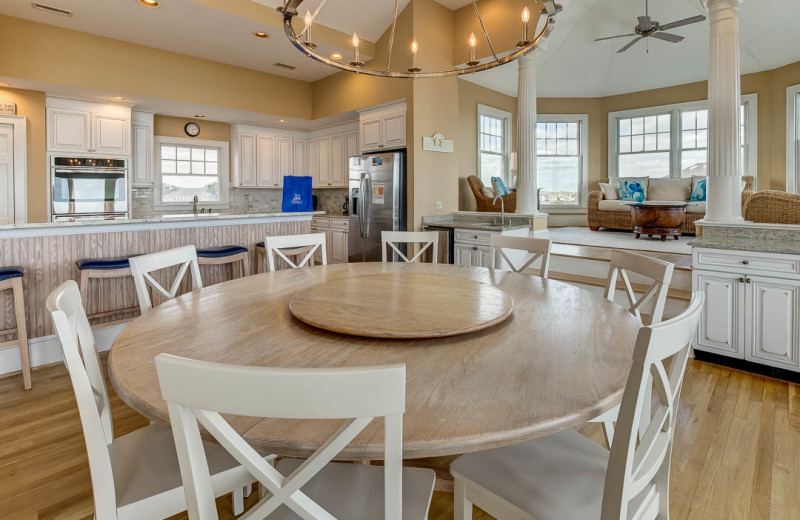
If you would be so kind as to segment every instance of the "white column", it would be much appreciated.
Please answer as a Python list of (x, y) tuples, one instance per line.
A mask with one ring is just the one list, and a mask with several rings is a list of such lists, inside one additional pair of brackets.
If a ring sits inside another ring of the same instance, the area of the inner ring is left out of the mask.
[(739, 35), (738, 12), (740, 0), (707, 0), (710, 22), (708, 99), (709, 105), (707, 206), (704, 219), (711, 222), (742, 222), (741, 198), (740, 117), (741, 94), (740, 89)]
[(518, 103), (517, 126), (518, 144), (517, 159), (517, 200), (516, 213), (534, 215), (538, 214), (536, 163), (536, 152), (537, 94), (536, 90), (535, 51), (518, 59), (519, 70), (518, 79)]

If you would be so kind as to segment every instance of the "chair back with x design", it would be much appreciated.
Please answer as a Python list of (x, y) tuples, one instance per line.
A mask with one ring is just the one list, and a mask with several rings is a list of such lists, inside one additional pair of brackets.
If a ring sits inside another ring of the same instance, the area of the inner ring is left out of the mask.
[[(326, 239), (324, 233), (314, 233), (310, 234), (279, 236), (269, 236), (265, 238), (265, 247), (268, 260), (268, 271), (276, 271), (276, 255), (284, 261), (292, 268), (301, 268), (313, 261), (313, 257), (317, 250), (321, 248), (321, 253), (322, 265), (327, 265)], [(299, 248), (307, 248), (305, 255), (298, 264), (289, 258), (296, 255)]]
[[(551, 249), (551, 239), (509, 236), (497, 234), (492, 234), (490, 238), (490, 268), (497, 269), (498, 255), (513, 272), (522, 272), (529, 268), (539, 259), (541, 259), (540, 270), (540, 276), (547, 279), (549, 272), (549, 264)], [(508, 255), (506, 249), (523, 251), (530, 254), (530, 257), (518, 266), (514, 262)]]
[[(248, 518), (265, 518), (283, 504), (304, 519), (336, 519), (300, 490), (364, 429), (374, 418), (383, 417), (385, 422), (384, 510), (386, 520), (400, 520), (402, 516), (402, 415), (405, 410), (405, 365), (344, 368), (276, 368), (228, 365), (187, 359), (160, 353), (156, 358), (156, 366), (163, 397), (167, 402), (187, 498), (190, 520), (214, 520), (218, 518), (206, 458), (201, 446), (200, 424), (270, 492), (248, 512)], [(346, 419), (345, 424), (290, 475), (283, 475), (261, 457), (223, 417), (222, 413), (236, 415), (282, 419)]]
[[(394, 231), (383, 231), (381, 235), (382, 247), (382, 262), (388, 262), (387, 250), (387, 246), (405, 262), (411, 263), (422, 260), (423, 253), (430, 247), (432, 251), (432, 263), (438, 263), (438, 245), (439, 235), (436, 231), (420, 232)], [(414, 244), (419, 243), (423, 245), (416, 254), (410, 259), (398, 248), (396, 244)]]
[[(601, 520), (625, 520), (631, 518), (669, 518), (669, 470), (681, 388), (688, 358), (690, 344), (697, 328), (705, 296), (700, 292), (695, 292), (688, 308), (681, 315), (659, 324), (643, 327), (638, 334), (631, 367), (622, 400), (616, 434), (611, 450), (605, 482)], [(658, 403), (651, 416), (650, 410), (650, 393), (645, 390), (655, 386)], [(646, 426), (642, 434), (637, 429), (643, 422)]]
[[(192, 290), (201, 289), (203, 286), (199, 268), (195, 246), (191, 245), (150, 254), (133, 257), (130, 260), (131, 273), (133, 277), (141, 312), (151, 309), (153, 305), (148, 287), (150, 287), (167, 300), (175, 298), (180, 288), (182, 282), (187, 272), (191, 270)], [(151, 274), (155, 271), (176, 266), (180, 266), (177, 274), (169, 289), (162, 286)]]
[[(621, 279), (629, 305), (628, 310), (641, 321), (642, 319), (641, 310), (651, 303), (650, 319), (649, 324), (658, 324), (662, 319), (675, 264), (636, 253), (620, 250), (614, 250), (611, 256), (609, 272), (605, 289), (605, 297), (614, 302), (617, 288), (617, 282)], [(629, 272), (648, 278), (652, 283), (642, 296), (637, 296), (630, 281)]]

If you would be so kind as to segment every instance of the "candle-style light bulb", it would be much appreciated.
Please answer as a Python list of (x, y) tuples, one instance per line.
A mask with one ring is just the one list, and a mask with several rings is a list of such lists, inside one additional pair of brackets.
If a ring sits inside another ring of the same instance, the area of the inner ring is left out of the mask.
[(354, 61), (349, 64), (352, 66), (359, 67), (363, 67), (365, 64), (360, 60), (360, 56), (359, 49), (360, 41), (358, 36), (356, 32), (353, 32), (352, 43), (354, 50)]
[(530, 19), (530, 12), (527, 6), (523, 9), (521, 17), (522, 19), (522, 40), (516, 43), (517, 47), (524, 47), (531, 43), (528, 39), (528, 23)]
[(313, 17), (308, 9), (304, 17), (304, 21), (305, 25), (307, 28), (311, 26), (313, 21)]
[(476, 59), (476, 51), (477, 39), (473, 31), (472, 33), (471, 31), (468, 41), (470, 48), (470, 61), (466, 62), (468, 66), (474, 66), (479, 63)]
[(411, 44), (412, 60), (412, 67), (408, 69), (410, 73), (411, 72), (419, 72), (422, 70), (416, 66), (416, 61), (417, 53), (419, 49), (418, 43), (417, 43), (416, 39), (413, 39)]
[(311, 42), (311, 27), (313, 23), (313, 16), (308, 9), (304, 17), (305, 29), (305, 38), (303, 42), (306, 46), (312, 49), (316, 48), (318, 46)]

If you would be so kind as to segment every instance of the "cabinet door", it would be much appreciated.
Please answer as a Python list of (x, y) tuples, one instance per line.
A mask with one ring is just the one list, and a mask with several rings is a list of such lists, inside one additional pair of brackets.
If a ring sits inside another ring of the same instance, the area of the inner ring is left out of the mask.
[(306, 150), (306, 141), (302, 139), (293, 139), (294, 157), (294, 169), (293, 174), (296, 175), (306, 176), (310, 174), (308, 170)]
[(85, 112), (47, 108), (48, 151), (81, 152), (85, 153), (90, 151), (90, 122), (91, 116), (90, 112)]
[(743, 359), (745, 354), (744, 337), (745, 310), (744, 305), (744, 277), (739, 275), (695, 270), (693, 274), (693, 289), (701, 291), (705, 294), (705, 301), (699, 324), (695, 348), (719, 354)]
[(317, 151), (318, 161), (317, 165), (318, 171), (319, 186), (327, 187), (332, 185), (331, 168), (331, 157), (332, 153), (331, 142), (331, 137), (319, 138), (317, 144)]
[(348, 232), (346, 231), (331, 229), (331, 241), (329, 245), (331, 251), (332, 263), (347, 263), (348, 259)]
[(331, 178), (330, 185), (336, 187), (342, 187), (346, 186), (345, 173), (347, 170), (347, 160), (345, 157), (345, 139), (344, 135), (340, 135), (331, 137)]
[(256, 146), (255, 135), (251, 134), (240, 134), (239, 138), (237, 163), (238, 169), (238, 180), (237, 185), (243, 187), (256, 187)]
[(275, 138), (271, 136), (258, 135), (256, 139), (257, 146), (256, 177), (256, 185), (260, 187), (276, 187), (280, 184), (276, 172), (276, 147)]
[(490, 268), (490, 248), (487, 246), (475, 246), (473, 253), (474, 256), (472, 265), (476, 267), (481, 267)]
[(376, 118), (374, 119), (362, 120), (360, 123), (360, 142), (362, 152), (378, 150), (381, 146), (381, 118)]
[(148, 124), (133, 124), (132, 176), (132, 186), (149, 186), (153, 184), (153, 144), (154, 139), (153, 134), (153, 126)]
[(279, 185), (282, 185), (283, 176), (294, 174), (294, 160), (293, 141), (289, 138), (277, 138), (277, 169), (276, 173)]
[(745, 357), (750, 361), (793, 370), (800, 368), (800, 296), (800, 282), (762, 277), (748, 277), (747, 298), (748, 316), (746, 321), (750, 329), (747, 334), (748, 346)]
[(473, 255), (476, 246), (464, 244), (454, 243), (454, 262), (456, 265), (469, 266), (473, 266)]
[[(329, 228), (321, 227), (317, 226), (312, 223), (311, 228), (311, 234), (320, 233), (326, 234), (326, 247), (329, 247), (329, 244), (327, 244), (327, 240), (329, 232)], [(316, 265), (322, 265), (322, 249), (320, 246), (314, 253), (313, 257)]]
[(93, 144), (91, 152), (96, 153), (103, 153), (121, 155), (129, 155), (129, 139), (128, 135), (130, 126), (130, 120), (121, 116), (107, 115), (94, 113), (92, 116), (92, 138)]
[(386, 116), (381, 119), (382, 148), (403, 148), (406, 144), (406, 115), (404, 112)]
[(345, 134), (346, 145), (345, 160), (346, 165), (349, 161), (350, 156), (351, 157), (360, 155), (359, 141), (358, 136), (358, 131), (352, 131)]
[(308, 172), (312, 179), (312, 187), (317, 188), (319, 184), (318, 156), (317, 149), (317, 140), (309, 140), (306, 144), (306, 155), (308, 163)]

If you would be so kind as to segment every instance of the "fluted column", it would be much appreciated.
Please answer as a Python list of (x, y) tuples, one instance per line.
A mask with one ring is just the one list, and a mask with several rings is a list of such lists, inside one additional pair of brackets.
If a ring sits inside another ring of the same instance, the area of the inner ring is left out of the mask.
[(709, 107), (707, 204), (705, 220), (712, 222), (743, 222), (741, 210), (741, 184), (742, 166), (740, 156), (740, 107), (741, 103), (738, 11), (741, 0), (707, 0), (706, 4), (709, 10), (710, 25), (708, 99)]
[(519, 71), (518, 78), (518, 104), (517, 125), (518, 147), (517, 155), (518, 159), (517, 171), (517, 201), (516, 212), (522, 214), (537, 215), (538, 211), (536, 164), (536, 134), (537, 112), (536, 72), (534, 64), (535, 52), (531, 52), (518, 60)]

